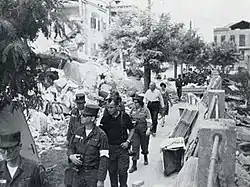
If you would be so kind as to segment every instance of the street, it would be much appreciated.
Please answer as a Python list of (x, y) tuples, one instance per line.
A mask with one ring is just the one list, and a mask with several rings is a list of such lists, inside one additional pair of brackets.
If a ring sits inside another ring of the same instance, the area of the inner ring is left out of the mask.
[[(179, 112), (178, 107), (184, 104), (182, 103), (178, 103), (173, 105), (174, 106), (170, 108), (170, 112), (167, 118), (167, 124), (163, 127), (159, 123), (156, 137), (150, 137), (149, 156), (149, 165), (145, 166), (143, 164), (143, 157), (141, 156), (139, 161), (138, 164), (137, 171), (131, 174), (129, 174), (128, 181), (128, 186), (131, 187), (133, 183), (137, 181), (141, 180), (145, 181), (143, 187), (158, 187), (156, 186), (163, 187), (172, 187), (175, 182), (175, 177), (176, 179), (177, 174), (173, 174), (167, 177), (165, 177), (163, 172), (162, 155), (162, 151), (160, 154), (160, 145), (165, 138), (167, 138), (170, 133), (174, 127), (176, 123), (179, 118)], [(109, 180), (109, 176), (108, 175), (105, 181), (105, 186), (108, 187), (110, 186)], [(132, 162), (129, 163), (132, 164)]]

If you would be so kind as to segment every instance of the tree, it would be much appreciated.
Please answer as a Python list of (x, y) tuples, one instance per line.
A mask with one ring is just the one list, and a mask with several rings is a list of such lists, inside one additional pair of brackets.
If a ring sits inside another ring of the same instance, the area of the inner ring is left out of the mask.
[(118, 16), (116, 21), (113, 25), (104, 43), (101, 47), (105, 55), (108, 56), (114, 51), (121, 48), (126, 59), (131, 61), (133, 59), (139, 59), (139, 66), (144, 67), (144, 83), (145, 89), (148, 89), (148, 86), (151, 80), (151, 71), (160, 72), (161, 70), (161, 64), (166, 61), (170, 60), (170, 55), (172, 51), (169, 45), (172, 39), (176, 37), (178, 33), (183, 26), (183, 24), (176, 23), (178, 24), (171, 23), (169, 15), (162, 14), (159, 19), (151, 18), (150, 28), (147, 14), (143, 13), (127, 12), (128, 13), (123, 13)]
[(217, 44), (212, 45), (210, 52), (210, 63), (215, 66), (219, 68), (221, 74), (223, 78), (226, 73), (226, 67), (231, 66), (240, 61), (240, 56), (237, 52), (237, 49), (234, 43), (232, 42), (224, 42), (220, 45), (215, 45)]
[(39, 100), (39, 92), (37, 86), (38, 75), (39, 71), (37, 67), (39, 64), (39, 58), (32, 50), (28, 44), (29, 41), (34, 41), (37, 37), (40, 31), (47, 37), (49, 37), (53, 26), (56, 32), (61, 32), (65, 35), (63, 27), (63, 23), (67, 23), (72, 29), (73, 25), (60, 13), (62, 6), (59, 2), (52, 0), (24, 0), (16, 1), (10, 0), (0, 1), (0, 81), (0, 109), (8, 104), (13, 103), (22, 104), (20, 105), (26, 107), (31, 104), (37, 104)]

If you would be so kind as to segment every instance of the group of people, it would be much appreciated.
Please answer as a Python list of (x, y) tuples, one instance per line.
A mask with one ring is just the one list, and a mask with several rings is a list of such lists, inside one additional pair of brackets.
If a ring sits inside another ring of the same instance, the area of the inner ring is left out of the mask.
[[(76, 97), (77, 108), (73, 110), (69, 124), (68, 132), (67, 136), (69, 165), (65, 172), (65, 185), (73, 187), (83, 186), (90, 187), (99, 187), (104, 186), (104, 181), (106, 177), (107, 171), (109, 171), (110, 183), (111, 187), (127, 187), (128, 173), (134, 173), (137, 169), (137, 162), (140, 157), (140, 148), (144, 159), (144, 166), (149, 164), (148, 156), (149, 152), (148, 150), (150, 135), (155, 136), (157, 131), (158, 115), (162, 110), (162, 116), (168, 114), (169, 107), (172, 103), (166, 90), (166, 86), (163, 82), (161, 85), (161, 91), (157, 89), (155, 83), (150, 83), (150, 89), (144, 94), (136, 94), (132, 96), (133, 104), (129, 113), (125, 112), (125, 106), (118, 92), (112, 92), (106, 100), (104, 112), (101, 118), (99, 127), (95, 124), (100, 107), (96, 105), (85, 104), (84, 94), (77, 94)], [(133, 165), (129, 168), (130, 155), (132, 158)]]
[[(166, 85), (162, 82), (160, 90), (156, 89), (155, 83), (150, 83), (150, 89), (144, 94), (136, 94), (132, 97), (133, 105), (129, 113), (126, 112), (119, 93), (115, 92), (106, 99), (105, 110), (98, 127), (96, 123), (99, 113), (100, 107), (96, 105), (86, 104), (84, 92), (76, 94), (75, 100), (77, 107), (72, 110), (67, 133), (67, 146), (68, 166), (65, 170), (64, 184), (68, 187), (103, 187), (107, 173), (109, 170), (110, 183), (111, 187), (127, 187), (128, 173), (134, 173), (137, 169), (137, 162), (140, 157), (140, 148), (144, 159), (144, 166), (149, 164), (148, 156), (149, 152), (148, 148), (149, 144), (150, 135), (156, 136), (158, 117), (159, 112), (163, 116), (168, 114), (169, 107), (172, 103), (166, 90)], [(3, 182), (6, 187), (17, 186), (44, 187), (50, 186), (46, 174), (46, 172), (43, 166), (23, 157), (20, 155), (21, 147), (21, 132), (9, 132), (5, 131), (1, 123), (0, 140), (0, 153), (3, 159), (0, 163), (0, 187)], [(132, 157), (133, 167), (129, 168), (130, 155)]]

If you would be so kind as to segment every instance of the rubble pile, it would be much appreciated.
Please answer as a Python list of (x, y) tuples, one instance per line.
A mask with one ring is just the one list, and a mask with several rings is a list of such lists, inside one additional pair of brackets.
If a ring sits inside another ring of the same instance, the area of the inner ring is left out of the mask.
[(236, 122), (237, 139), (236, 156), (236, 161), (235, 178), (235, 182), (237, 186), (250, 186), (250, 114), (249, 109), (245, 100), (239, 96), (234, 96), (230, 94), (227, 92), (225, 105), (227, 110), (226, 113), (227, 117), (235, 120)]

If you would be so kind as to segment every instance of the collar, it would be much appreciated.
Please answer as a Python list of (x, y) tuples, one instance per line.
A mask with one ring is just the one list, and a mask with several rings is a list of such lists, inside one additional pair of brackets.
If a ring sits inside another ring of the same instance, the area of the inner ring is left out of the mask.
[(121, 113), (119, 110), (116, 116), (110, 116), (115, 119), (118, 118), (118, 117)]
[[(24, 171), (25, 167), (24, 169), (25, 165), (24, 160), (22, 156), (20, 156), (20, 162), (18, 166), (18, 170), (19, 169), (23, 171)], [(2, 160), (3, 164), (1, 164), (0, 171), (1, 172), (5, 171), (7, 168), (7, 161), (4, 160), (3, 162)]]

